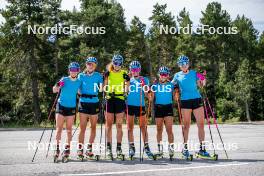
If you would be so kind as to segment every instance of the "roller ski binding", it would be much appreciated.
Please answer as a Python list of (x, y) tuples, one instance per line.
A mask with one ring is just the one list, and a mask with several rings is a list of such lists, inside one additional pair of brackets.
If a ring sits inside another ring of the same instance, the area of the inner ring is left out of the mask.
[(183, 149), (182, 154), (182, 158), (187, 159), (185, 160), (192, 161), (193, 159), (193, 155), (189, 153), (188, 149)]
[(68, 145), (63, 152), (62, 155), (62, 161), (63, 163), (67, 163), (68, 162), (70, 158), (69, 159), (70, 153), (70, 148)]
[(58, 163), (58, 159), (60, 155), (60, 151), (58, 145), (57, 148), (54, 152), (54, 159), (53, 157), (54, 161), (53, 159), (54, 163)]
[(84, 160), (83, 149), (78, 149), (77, 154), (77, 159), (83, 162)]
[(87, 150), (86, 153), (86, 158), (90, 160), (94, 160), (98, 161), (99, 159), (99, 155), (94, 155), (94, 153), (92, 151), (92, 144), (88, 144)]
[(195, 158), (207, 159), (214, 160), (214, 161), (218, 160), (218, 155), (216, 154), (210, 155), (205, 149), (203, 150), (199, 150), (199, 152), (196, 152), (195, 156), (197, 157)]
[(122, 149), (117, 149), (117, 157), (115, 157), (119, 160), (125, 161), (123, 160), (125, 160), (125, 156), (122, 152)]
[(145, 144), (144, 149), (146, 154), (148, 158), (152, 160), (156, 160), (156, 155), (155, 155), (151, 152), (148, 144)]
[(164, 153), (163, 152), (163, 145), (162, 144), (158, 144), (158, 153), (155, 155), (157, 160), (157, 158), (163, 158)]
[(134, 144), (130, 144), (129, 147), (129, 158), (130, 160), (134, 160), (135, 150), (135, 148)]

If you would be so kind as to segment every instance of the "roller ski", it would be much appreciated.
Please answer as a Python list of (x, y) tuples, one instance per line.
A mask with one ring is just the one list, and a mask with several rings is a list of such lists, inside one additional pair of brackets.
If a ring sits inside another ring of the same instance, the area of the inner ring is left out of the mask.
[(98, 161), (100, 159), (99, 155), (94, 155), (94, 153), (92, 151), (92, 146), (90, 143), (87, 148), (86, 154), (86, 158), (89, 160), (94, 160)]
[(123, 154), (121, 149), (118, 149), (117, 151), (117, 155), (116, 159), (123, 161), (125, 160), (125, 155)]
[(217, 159), (218, 161), (218, 155), (216, 154), (211, 155), (205, 150), (199, 150), (199, 152), (196, 152), (195, 156), (197, 157), (195, 158), (207, 159), (216, 161)]
[(151, 152), (148, 144), (145, 144), (144, 149), (146, 154), (148, 158), (152, 160), (156, 160), (157, 159), (156, 155), (155, 155)]
[(63, 151), (62, 156), (62, 161), (63, 163), (67, 163), (70, 159), (70, 148), (68, 147)]
[(186, 160), (191, 161), (193, 160), (193, 155), (189, 153), (188, 149), (183, 149), (182, 154), (182, 158)]
[(130, 160), (134, 160), (135, 158), (134, 159), (135, 152), (135, 148), (134, 144), (130, 144), (129, 149), (129, 158)]
[(60, 151), (58, 147), (54, 152), (54, 156), (53, 159), (54, 163), (58, 163), (58, 159), (60, 155)]

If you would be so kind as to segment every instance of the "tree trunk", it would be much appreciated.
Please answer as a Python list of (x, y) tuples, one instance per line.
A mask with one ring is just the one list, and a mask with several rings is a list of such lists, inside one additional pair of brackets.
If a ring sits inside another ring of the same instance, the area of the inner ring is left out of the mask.
[(27, 47), (31, 48), (29, 50), (29, 63), (30, 69), (29, 73), (31, 80), (31, 87), (33, 103), (34, 121), (35, 124), (39, 124), (41, 120), (41, 113), (39, 101), (39, 92), (37, 76), (37, 67), (36, 60), (34, 52), (34, 40), (32, 35), (30, 35), (29, 38), (29, 44), (32, 45)]
[(245, 103), (246, 113), (246, 117), (249, 123), (250, 122), (251, 122), (250, 116), (249, 109), (248, 101), (246, 99)]

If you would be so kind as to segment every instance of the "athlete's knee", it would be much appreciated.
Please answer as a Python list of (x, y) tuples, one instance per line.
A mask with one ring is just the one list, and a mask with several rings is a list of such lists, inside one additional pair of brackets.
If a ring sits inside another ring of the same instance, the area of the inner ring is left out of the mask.
[(121, 128), (122, 130), (122, 123), (118, 122), (117, 124), (116, 122), (116, 128), (120, 130)]

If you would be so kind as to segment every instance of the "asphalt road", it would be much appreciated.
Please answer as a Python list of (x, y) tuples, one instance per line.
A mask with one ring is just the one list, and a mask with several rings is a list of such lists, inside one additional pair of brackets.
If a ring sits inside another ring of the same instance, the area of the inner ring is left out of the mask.
[[(50, 152), (48, 158), (45, 157), (46, 151), (43, 147), (40, 148), (34, 162), (31, 162), (34, 151), (29, 143), (38, 142), (42, 131), (40, 130), (26, 130), (6, 131), (0, 130), (0, 175), (71, 175), (75, 176), (80, 175), (119, 175), (138, 176), (149, 175), (156, 176), (178, 175), (176, 176), (200, 175), (207, 176), (212, 175), (216, 176), (225, 175), (237, 175), (241, 176), (252, 175), (257, 176), (264, 175), (264, 125), (253, 125), (241, 124), (239, 125), (220, 125), (219, 127), (225, 144), (228, 150), (229, 159), (227, 161), (224, 151), (222, 150), (220, 141), (215, 127), (212, 127), (213, 136), (218, 148), (216, 152), (220, 156), (218, 161), (195, 159), (192, 162), (180, 159), (180, 151), (176, 151), (176, 159), (172, 161), (166, 158), (153, 161), (146, 158), (141, 162), (137, 159), (133, 161), (117, 161), (119, 160), (109, 161), (104, 160), (96, 161), (89, 161), (81, 162), (76, 159), (76, 151), (74, 148), (71, 154), (71, 161), (67, 163), (53, 163), (53, 151)], [(154, 153), (157, 149), (155, 136), (156, 132), (155, 126), (148, 126), (151, 150), (152, 149)], [(197, 128), (192, 124), (190, 134), (190, 141), (194, 144), (197, 140)], [(182, 142), (181, 130), (179, 126), (174, 126), (175, 142)], [(128, 148), (126, 126), (124, 126), (124, 140), (122, 146), (125, 154)], [(139, 131), (137, 127), (134, 132), (137, 151), (139, 151)], [(48, 142), (51, 130), (47, 130), (43, 138), (43, 142)], [(206, 126), (206, 140), (210, 141), (210, 134)], [(96, 142), (99, 142), (100, 128), (98, 128)], [(164, 129), (163, 140), (167, 141), (166, 133)], [(88, 130), (86, 137), (87, 142), (89, 132)], [(77, 140), (77, 134), (72, 140)], [(112, 135), (115, 136), (115, 127)], [(113, 143), (115, 145), (115, 137)], [(214, 153), (211, 149), (210, 153)], [(65, 139), (65, 133), (63, 139)], [(104, 155), (104, 151), (101, 153)], [(193, 154), (195, 151), (191, 151)]]

